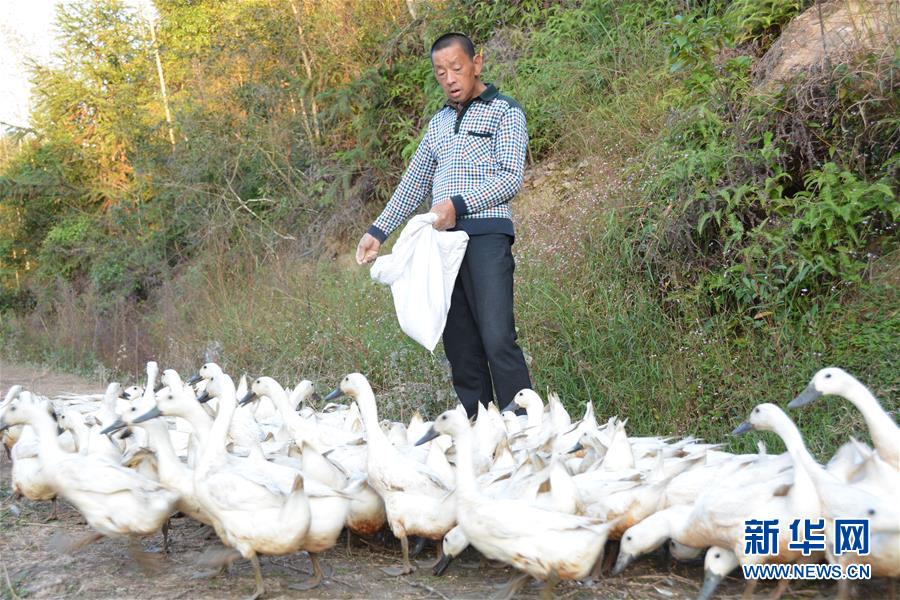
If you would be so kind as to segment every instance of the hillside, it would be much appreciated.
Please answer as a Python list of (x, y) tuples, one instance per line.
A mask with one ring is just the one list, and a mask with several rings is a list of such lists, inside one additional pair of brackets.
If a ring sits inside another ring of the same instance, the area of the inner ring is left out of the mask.
[[(437, 34), (454, 28), (472, 33), (486, 59), (486, 77), (520, 102), (527, 113), (531, 142), (525, 189), (516, 199), (517, 323), (538, 390), (556, 390), (577, 411), (590, 399), (599, 414), (627, 416), (633, 433), (696, 434), (720, 441), (756, 402), (787, 402), (823, 366), (839, 364), (868, 384), (890, 411), (900, 398), (897, 240), (898, 98), (897, 4), (888, 2), (821, 3), (750, 0), (706, 3), (582, 1), (499, 0), (483, 3), (326, 0), (305, 3), (160, 1), (152, 38), (144, 21), (119, 0), (74, 2), (58, 15), (65, 35), (62, 70), (35, 66), (34, 131), (8, 131), (0, 166), (0, 302), (4, 356), (74, 370), (134, 377), (150, 357), (187, 372), (211, 353), (230, 370), (317, 381), (323, 390), (351, 370), (370, 377), (388, 416), (402, 417), (419, 408), (432, 415), (455, 401), (441, 347), (433, 358), (398, 331), (388, 291), (375, 286), (350, 258), (355, 241), (391, 194), (429, 116), (442, 101), (424, 49)], [(797, 417), (818, 452), (832, 448), (862, 424), (853, 408), (831, 401)], [(827, 32), (824, 47), (808, 43), (818, 30)], [(156, 58), (168, 91), (163, 102)]]

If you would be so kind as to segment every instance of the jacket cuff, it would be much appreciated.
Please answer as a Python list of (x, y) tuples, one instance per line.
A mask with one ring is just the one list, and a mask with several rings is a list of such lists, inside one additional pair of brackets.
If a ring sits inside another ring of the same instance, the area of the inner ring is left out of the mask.
[(468, 214), (467, 207), (463, 198), (461, 195), (455, 195), (450, 198), (455, 210), (457, 217), (462, 216)]
[(368, 228), (367, 232), (374, 237), (380, 242), (378, 243), (384, 243), (388, 235), (379, 228), (373, 224)]

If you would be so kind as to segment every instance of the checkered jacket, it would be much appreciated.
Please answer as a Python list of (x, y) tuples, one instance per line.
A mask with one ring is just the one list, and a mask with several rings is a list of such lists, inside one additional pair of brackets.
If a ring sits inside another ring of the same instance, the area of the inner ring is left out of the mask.
[(397, 188), (381, 214), (367, 231), (382, 242), (412, 214), (420, 203), (430, 196), (433, 204), (451, 200), (456, 210), (456, 230), (463, 230), (472, 235), (495, 233), (514, 235), (509, 202), (521, 188), (528, 137), (524, 112), (512, 99), (500, 94), (495, 86), (489, 86), (459, 112), (448, 103), (430, 119), (426, 132)]

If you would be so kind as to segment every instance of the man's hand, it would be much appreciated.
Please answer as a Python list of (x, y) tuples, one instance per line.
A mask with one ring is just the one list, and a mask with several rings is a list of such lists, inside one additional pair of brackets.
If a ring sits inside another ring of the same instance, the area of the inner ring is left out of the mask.
[(437, 214), (438, 216), (437, 220), (434, 222), (433, 227), (438, 230), (442, 231), (453, 228), (456, 223), (456, 212), (453, 203), (449, 200), (434, 204), (430, 212)]
[(365, 233), (359, 241), (356, 252), (356, 262), (360, 265), (372, 262), (377, 258), (381, 243), (375, 237), (368, 233)]

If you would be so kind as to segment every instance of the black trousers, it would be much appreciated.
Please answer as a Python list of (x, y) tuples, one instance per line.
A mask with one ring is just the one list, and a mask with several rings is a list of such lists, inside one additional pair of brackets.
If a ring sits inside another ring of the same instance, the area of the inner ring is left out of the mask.
[(455, 284), (443, 337), (445, 351), (451, 366), (453, 384), (459, 398), (470, 417), (476, 414), (478, 401), (486, 405), (493, 399), (502, 410), (522, 388), (531, 388), (531, 381), (522, 350), (517, 343), (513, 312), (513, 276), (515, 265), (511, 250), (512, 238), (506, 234), (471, 235)]

